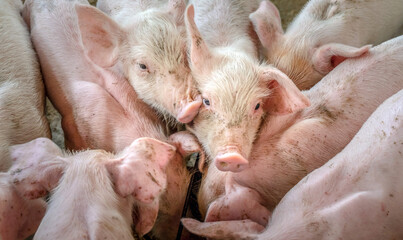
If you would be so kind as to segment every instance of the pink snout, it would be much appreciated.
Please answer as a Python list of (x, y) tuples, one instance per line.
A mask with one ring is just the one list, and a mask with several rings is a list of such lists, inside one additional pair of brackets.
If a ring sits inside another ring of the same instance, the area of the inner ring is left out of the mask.
[(186, 123), (184, 124), (191, 122), (198, 113), (202, 102), (201, 98), (194, 101), (187, 103), (182, 109), (179, 113), (177, 117), (177, 120), (182, 123)]
[(228, 153), (218, 154), (215, 159), (214, 161), (217, 168), (221, 171), (225, 171), (238, 172), (242, 171), (248, 167), (248, 160), (238, 153), (234, 152), (230, 152)]

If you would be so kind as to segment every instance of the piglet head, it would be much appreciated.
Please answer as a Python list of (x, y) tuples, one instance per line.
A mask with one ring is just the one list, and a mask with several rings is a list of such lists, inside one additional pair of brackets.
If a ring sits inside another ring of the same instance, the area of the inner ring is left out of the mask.
[(139, 138), (132, 143), (122, 154), (121, 158), (106, 162), (106, 166), (115, 185), (116, 192), (123, 197), (131, 195), (139, 202), (135, 211), (135, 220), (134, 220), (136, 231), (139, 235), (143, 235), (151, 230), (157, 217), (159, 208), (159, 197), (166, 187), (167, 183), (165, 169), (170, 160), (174, 157), (176, 150), (172, 145), (150, 138)]
[(265, 227), (271, 214), (269, 210), (261, 204), (264, 202), (259, 193), (253, 189), (246, 187), (240, 185), (234, 182), (232, 175), (227, 175), (225, 190), (225, 195), (222, 196), (214, 201), (209, 207), (207, 212), (205, 221), (208, 222), (223, 221), (238, 220), (242, 220), (249, 219)]
[(251, 149), (263, 120), (267, 114), (271, 115), (292, 113), (309, 105), (309, 101), (303, 96), (289, 78), (276, 69), (269, 66), (261, 66), (258, 62), (242, 53), (233, 53), (229, 56), (221, 51), (209, 48), (203, 39), (194, 21), (194, 9), (191, 4), (187, 9), (185, 20), (188, 32), (191, 68), (194, 72), (195, 80), (198, 84), (203, 100), (203, 105), (191, 124), (187, 125), (188, 129), (195, 134), (205, 148), (206, 152), (214, 162), (219, 170), (237, 172), (241, 171), (248, 167)]
[(45, 138), (38, 138), (27, 143), (13, 146), (10, 149), (10, 155), (13, 160), (13, 164), (9, 171), (13, 182), (15, 186), (21, 194), (30, 199), (33, 199), (45, 196), (50, 191), (57, 185), (66, 165), (66, 161), (62, 156), (62, 151), (58, 146), (49, 139)]
[(175, 155), (175, 147), (166, 143), (150, 138), (139, 138), (132, 143), (124, 152), (122, 157), (116, 160), (106, 163), (106, 166), (115, 184), (117, 193), (123, 197), (127, 197), (128, 195), (132, 195), (139, 201), (145, 203), (151, 203), (156, 200), (166, 187), (166, 178), (165, 169), (169, 161)]

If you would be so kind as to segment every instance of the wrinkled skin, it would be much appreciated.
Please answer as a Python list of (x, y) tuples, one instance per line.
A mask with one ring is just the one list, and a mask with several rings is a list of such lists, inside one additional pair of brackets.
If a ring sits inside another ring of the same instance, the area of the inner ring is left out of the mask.
[(97, 7), (111, 17), (103, 19), (102, 23), (115, 21), (119, 26), (119, 38), (111, 41), (121, 41), (113, 51), (119, 51), (116, 61), (121, 61), (124, 74), (136, 91), (140, 98), (153, 107), (167, 118), (173, 118), (183, 123), (189, 123), (197, 113), (202, 102), (194, 83), (187, 60), (186, 49), (186, 33), (182, 16), (186, 6), (186, 0), (170, 0), (165, 2), (137, 1), (123, 1), (101, 0), (97, 2)]
[(8, 0), (4, 0), (0, 2), (0, 98), (0, 171), (7, 171), (11, 165), (11, 161), (8, 150), (9, 146), (26, 142), (39, 137), (50, 137), (49, 126), (44, 114), (44, 107), (45, 103), (44, 90), (38, 61), (29, 38), (29, 33), (25, 24), (20, 15), (22, 4), (18, 1)]
[[(403, 37), (398, 37), (382, 44), (370, 50), (369, 54), (358, 59), (347, 60), (309, 91), (303, 92), (311, 101), (311, 106), (299, 112), (279, 117), (273, 116), (267, 119), (259, 135), (254, 144), (249, 167), (241, 172), (232, 174), (234, 181), (238, 184), (258, 192), (263, 200), (261, 204), (271, 212), (289, 189), (310, 172), (319, 167), (333, 157), (345, 147), (372, 113), (383, 101), (403, 88), (403, 61), (402, 57), (403, 45)], [(209, 205), (225, 191), (221, 185), (228, 174), (217, 174), (216, 166), (210, 165), (202, 184), (199, 194), (199, 206), (204, 214), (207, 210)]]
[[(258, 1), (197, 1), (187, 8), (185, 20), (187, 26), (190, 49), (191, 68), (203, 98), (204, 104), (192, 123), (188, 124), (187, 128), (196, 135), (202, 144), (208, 155), (219, 170), (237, 172), (247, 168), (253, 142), (263, 120), (267, 114), (281, 115), (294, 112), (308, 105), (309, 101), (301, 94), (289, 78), (273, 67), (259, 64), (257, 54), (257, 46), (250, 35), (249, 14), (257, 8)], [(217, 12), (224, 13), (218, 16)]]
[(249, 221), (237, 221), (206, 223), (201, 223), (192, 219), (186, 219), (182, 220), (185, 226), (191, 231), (199, 235), (215, 239), (250, 239), (279, 240), (300, 239), (304, 240), (331, 239), (399, 239), (403, 237), (403, 232), (401, 226), (403, 224), (401, 203), (403, 199), (403, 192), (401, 186), (403, 179), (401, 173), (403, 169), (402, 154), (403, 134), (403, 90), (388, 99), (372, 114), (349, 144), (337, 155), (323, 166), (309, 174), (287, 193), (275, 210), (266, 229), (262, 229), (259, 224)]
[[(82, 43), (80, 28), (78, 23), (77, 10), (86, 13), (104, 16), (100, 11), (87, 5), (83, 5), (68, 1), (47, 2), (35, 1), (27, 1), (23, 14), (25, 20), (30, 24), (32, 39), (40, 60), (49, 97), (62, 116), (63, 129), (66, 137), (66, 147), (73, 150), (88, 149), (102, 149), (112, 152), (120, 152), (134, 140), (143, 137), (151, 137), (163, 141), (170, 142), (177, 147), (177, 153), (167, 166), (167, 184), (166, 191), (162, 193), (160, 201), (159, 212), (155, 228), (150, 233), (160, 238), (174, 238), (179, 222), (187, 187), (190, 177), (185, 165), (184, 158), (191, 153), (200, 151), (200, 147), (195, 137), (186, 132), (178, 133), (181, 137), (168, 139), (166, 132), (166, 126), (151, 108), (138, 98), (136, 93), (130, 86), (126, 78), (121, 75), (119, 68), (102, 68), (91, 60), (88, 56), (88, 50)], [(186, 143), (182, 143), (180, 139), (185, 139)], [(52, 39), (47, 38), (51, 34)]]
[(134, 223), (136, 232), (141, 236), (151, 230), (158, 213), (158, 205), (159, 197), (166, 187), (166, 177), (165, 170), (168, 163), (175, 154), (175, 147), (166, 143), (150, 138), (139, 138), (123, 151), (116, 155), (100, 150), (88, 150), (72, 154), (64, 154), (51, 140), (44, 138), (39, 138), (27, 143), (13, 146), (11, 150), (11, 155), (15, 161), (10, 170), (11, 179), (19, 193), (30, 199), (39, 198), (54, 190), (51, 196), (49, 206), (34, 238), (39, 239), (69, 239), (88, 238), (93, 239), (106, 238), (133, 239), (131, 228), (133, 221), (131, 216), (133, 204), (137, 204), (138, 219)]
[(290, 77), (299, 89), (304, 90), (309, 89), (313, 86), (345, 59), (358, 57), (367, 52), (369, 48), (368, 44), (376, 45), (403, 33), (403, 0), (396, 0), (378, 1), (374, 0), (366, 1), (344, 1), (322, 0), (312, 0), (308, 2), (284, 33), (281, 24), (279, 11), (269, 0), (261, 2), (259, 9), (249, 16), (264, 48), (264, 54), (268, 63), (272, 64)]

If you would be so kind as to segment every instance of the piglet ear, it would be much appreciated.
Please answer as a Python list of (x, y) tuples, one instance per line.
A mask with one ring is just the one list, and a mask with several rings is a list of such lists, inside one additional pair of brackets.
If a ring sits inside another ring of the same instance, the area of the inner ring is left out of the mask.
[(267, 225), (271, 212), (265, 207), (261, 204), (264, 202), (259, 193), (253, 189), (246, 187), (240, 185), (235, 182), (232, 175), (227, 175), (226, 179), (225, 190), (225, 194), (212, 202), (209, 207), (206, 216), (205, 221), (208, 222), (224, 221), (249, 219), (263, 226)]
[(119, 47), (123, 34), (123, 32), (116, 22), (96, 8), (91, 6), (76, 4), (76, 10), (78, 18), (78, 24), (80, 29), (83, 45), (88, 56), (93, 62), (101, 67), (109, 67), (114, 65), (117, 60), (119, 52)]
[(278, 10), (274, 4), (267, 0), (261, 2), (259, 8), (255, 12), (251, 13), (249, 17), (260, 40), (262, 44), (266, 49), (270, 49), (272, 47), (273, 43), (277, 41), (282, 38), (283, 34), (283, 30), (282, 28), (280, 14)]
[(284, 73), (277, 69), (273, 67), (267, 66), (262, 70), (261, 77), (266, 84), (268, 88), (271, 92), (264, 102), (263, 109), (273, 115), (283, 115), (295, 112), (309, 106), (310, 102), (308, 98), (304, 96), (301, 92), (292, 81), (291, 79), (287, 77)]
[(135, 230), (137, 234), (141, 237), (149, 232), (153, 227), (157, 218), (159, 209), (159, 201), (157, 200), (149, 204), (144, 204), (138, 205), (133, 216), (133, 222), (135, 226)]
[(264, 227), (250, 220), (225, 221), (213, 222), (200, 222), (196, 220), (188, 218), (182, 218), (182, 223), (187, 230), (194, 234), (208, 238), (217, 239), (255, 239), (257, 236), (257, 234), (264, 230)]
[(182, 25), (184, 22), (184, 13), (187, 5), (185, 0), (169, 0), (168, 3), (168, 13), (170, 13), (173, 17), (174, 15), (175, 20), (178, 25)]
[(346, 59), (351, 58), (358, 57), (368, 52), (372, 45), (366, 45), (360, 48), (358, 48), (342, 44), (335, 43), (331, 43), (322, 46), (315, 50), (313, 55), (313, 59), (312, 59), (314, 67), (318, 72), (324, 75), (328, 73), (332, 70), (338, 65)]
[(20, 193), (29, 199), (33, 199), (45, 196), (50, 191), (55, 187), (56, 187), (66, 165), (66, 161), (62, 157), (62, 151), (57, 145), (47, 138), (39, 138), (25, 144), (16, 145), (10, 148), (10, 155), (14, 162), (9, 171), (9, 173), (15, 186)]
[(117, 159), (106, 162), (105, 165), (112, 177), (117, 193), (123, 197), (132, 195), (139, 201), (145, 203), (149, 203), (156, 199), (165, 188), (166, 184), (166, 176), (165, 169), (170, 159), (172, 159), (176, 151), (175, 147), (166, 143), (150, 138), (139, 138), (132, 143), (129, 147), (125, 149), (121, 157)]
[(284, 73), (277, 69), (273, 67), (267, 66), (262, 70), (261, 77), (266, 84), (268, 88), (271, 92), (264, 102), (263, 109), (273, 115), (283, 115), (295, 112), (309, 106), (310, 102), (308, 98), (304, 96), (301, 92), (292, 81), (291, 79), (287, 77)]
[(188, 39), (190, 39), (190, 60), (193, 70), (200, 72), (207, 70), (207, 65), (211, 63), (212, 56), (208, 47), (202, 37), (195, 23), (194, 18), (195, 13), (193, 5), (189, 5), (186, 10), (186, 14), (185, 21), (188, 35)]

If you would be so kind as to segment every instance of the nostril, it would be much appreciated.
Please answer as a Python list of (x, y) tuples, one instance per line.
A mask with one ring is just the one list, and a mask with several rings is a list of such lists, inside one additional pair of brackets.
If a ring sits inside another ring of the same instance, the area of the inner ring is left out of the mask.
[(246, 159), (241, 155), (237, 153), (227, 153), (223, 154), (219, 154), (215, 159), (215, 162), (216, 166), (219, 170), (224, 171), (239, 172), (247, 168), (248, 164), (248, 160)]

